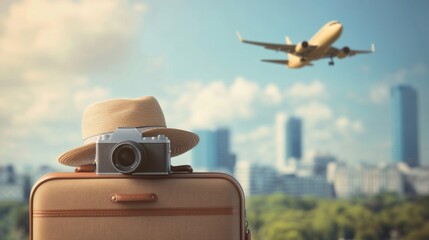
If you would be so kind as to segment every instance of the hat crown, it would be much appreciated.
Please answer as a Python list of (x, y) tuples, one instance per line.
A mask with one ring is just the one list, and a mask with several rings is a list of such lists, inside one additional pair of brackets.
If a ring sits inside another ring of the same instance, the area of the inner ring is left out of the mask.
[(82, 138), (84, 140), (90, 137), (115, 131), (119, 127), (166, 127), (164, 115), (158, 102), (152, 95), (135, 99), (117, 99), (96, 103), (86, 108), (83, 114), (82, 125)]

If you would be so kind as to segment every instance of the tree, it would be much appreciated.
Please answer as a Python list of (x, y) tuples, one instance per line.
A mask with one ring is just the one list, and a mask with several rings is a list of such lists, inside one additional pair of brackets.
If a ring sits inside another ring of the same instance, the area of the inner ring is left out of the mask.
[(26, 203), (4, 202), (0, 202), (0, 239), (11, 240), (24, 239), (28, 239), (29, 229), (29, 219), (28, 204)]
[(349, 239), (390, 239), (393, 232), (397, 232), (401, 238), (410, 240), (423, 239), (429, 239), (429, 197), (421, 197), (413, 199), (408, 199), (387, 193), (377, 196), (366, 198), (361, 197), (347, 200), (333, 200), (309, 198), (302, 198), (287, 196), (280, 194), (252, 197), (248, 199), (247, 211), (248, 219), (252, 228), (254, 239), (259, 240), (294, 239), (304, 239), (329, 240), (342, 238)]
[(421, 229), (417, 229), (411, 232), (403, 238), (406, 240), (418, 240), (429, 239), (429, 222), (427, 222)]

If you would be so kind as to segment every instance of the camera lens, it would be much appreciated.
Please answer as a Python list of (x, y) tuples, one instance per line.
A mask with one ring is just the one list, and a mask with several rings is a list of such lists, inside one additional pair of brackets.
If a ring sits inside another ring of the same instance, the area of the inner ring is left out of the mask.
[(134, 163), (136, 157), (133, 150), (131, 146), (121, 146), (123, 147), (119, 150), (117, 150), (116, 158), (119, 165), (126, 167), (128, 167)]
[(141, 145), (135, 142), (129, 141), (125, 141), (127, 142), (122, 142), (114, 146), (112, 150), (110, 155), (112, 163), (118, 172), (126, 174), (134, 172), (138, 168), (142, 161), (145, 157), (145, 152)]

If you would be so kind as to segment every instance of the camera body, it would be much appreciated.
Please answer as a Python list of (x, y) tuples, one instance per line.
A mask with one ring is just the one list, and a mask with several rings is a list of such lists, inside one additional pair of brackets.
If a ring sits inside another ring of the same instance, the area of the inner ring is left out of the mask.
[(171, 161), (170, 156), (171, 152), (170, 147), (170, 141), (165, 135), (159, 135), (156, 137), (143, 137), (141, 132), (140, 132), (135, 128), (118, 128), (113, 133), (100, 136), (96, 142), (96, 174), (121, 174), (144, 175), (165, 175), (170, 173), (170, 167)]

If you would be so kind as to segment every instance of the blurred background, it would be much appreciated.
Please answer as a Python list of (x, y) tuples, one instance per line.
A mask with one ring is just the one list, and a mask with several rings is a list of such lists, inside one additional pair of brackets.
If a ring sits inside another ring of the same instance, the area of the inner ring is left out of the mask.
[[(112, 98), (134, 98), (147, 95), (155, 96), (162, 106), (168, 126), (194, 131), (201, 137), (200, 143), (194, 150), (172, 160), (173, 164), (190, 164), (198, 171), (221, 171), (234, 175), (241, 184), (247, 197), (247, 217), (255, 239), (429, 239), (429, 82), (429, 31), (425, 23), (429, 22), (429, 3), (423, 0), (409, 1), (339, 1), (212, 1), (178, 0), (155, 1), (121, 0), (100, 1), (92, 0), (4, 0), (0, 5), (0, 239), (25, 239), (28, 232), (28, 197), (32, 186), (39, 177), (49, 172), (75, 170), (57, 163), (56, 156), (81, 144), (81, 115), (84, 108), (92, 103)], [(314, 66), (292, 70), (276, 64), (261, 63), (259, 59), (287, 59), (286, 54), (240, 43), (235, 34), (238, 30), (245, 39), (284, 44), (286, 34), (295, 43), (309, 40), (323, 25), (332, 20), (339, 20), (343, 25), (343, 34), (333, 46), (365, 50), (375, 43), (376, 53), (337, 60), (334, 67), (328, 65), (329, 59), (314, 62)]]

